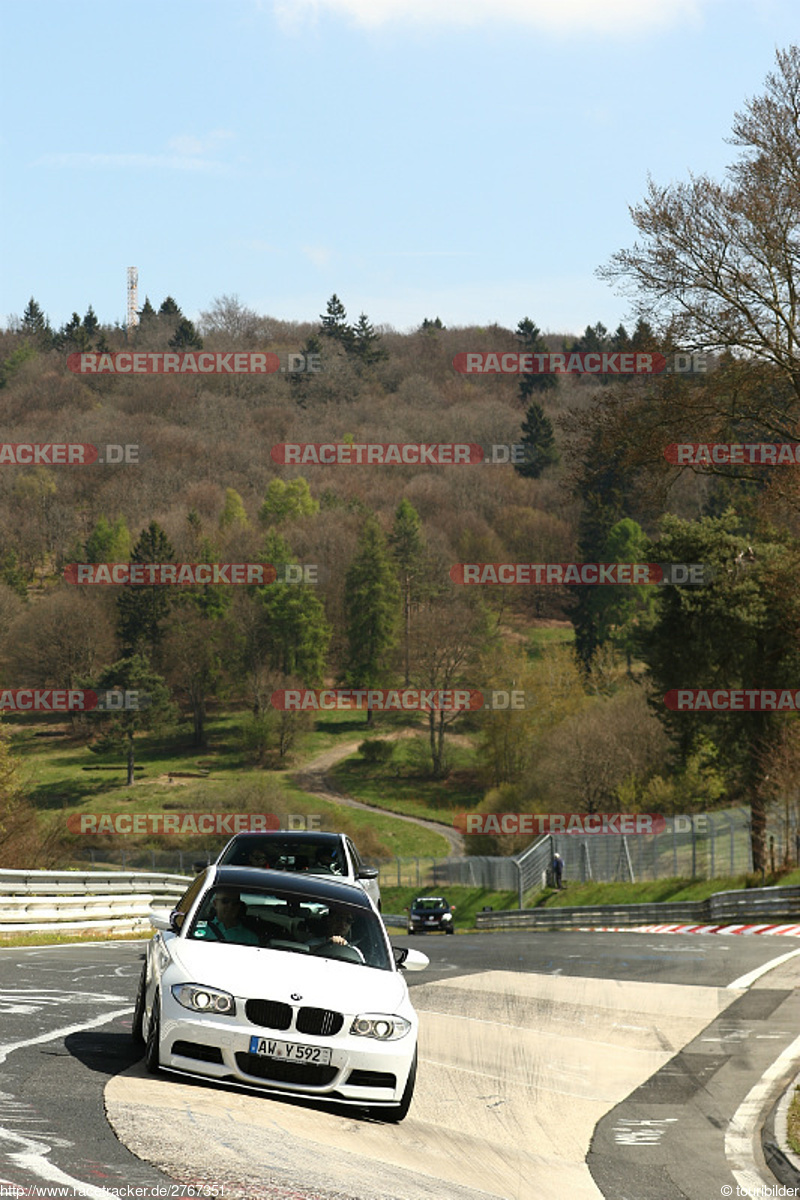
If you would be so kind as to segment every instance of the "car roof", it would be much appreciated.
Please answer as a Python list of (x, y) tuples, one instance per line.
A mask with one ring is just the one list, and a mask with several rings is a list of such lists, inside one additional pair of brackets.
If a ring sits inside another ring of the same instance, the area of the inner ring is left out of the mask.
[(274, 830), (270, 831), (244, 831), (234, 835), (230, 840), (231, 842), (250, 841), (257, 842), (274, 840), (275, 841), (289, 839), (293, 841), (306, 842), (320, 844), (331, 844), (340, 842), (344, 835), (337, 832), (300, 830), (296, 831), (288, 830)]
[(244, 891), (251, 891), (262, 888), (292, 893), (326, 903), (333, 901), (371, 909), (372, 905), (364, 889), (357, 884), (332, 880), (327, 877), (284, 871), (277, 871), (250, 867), (228, 866), (217, 866), (212, 882), (216, 886), (226, 886)]

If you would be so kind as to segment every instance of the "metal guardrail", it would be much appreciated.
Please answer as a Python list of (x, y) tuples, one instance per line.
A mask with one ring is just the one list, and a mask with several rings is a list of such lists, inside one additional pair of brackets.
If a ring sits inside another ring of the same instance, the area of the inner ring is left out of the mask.
[(153, 902), (163, 901), (165, 906), (183, 895), (192, 880), (181, 876), (146, 873), (33, 871), (3, 870), (0, 874), (0, 933), (48, 931), (112, 930), (118, 932), (132, 932), (149, 928), (148, 913)]
[(476, 914), (476, 928), (562, 928), (589, 924), (618, 925), (657, 924), (672, 922), (706, 923), (711, 924), (753, 922), (777, 919), (800, 920), (800, 886), (787, 886), (720, 892), (702, 901), (640, 904), (579, 906), (484, 913)]

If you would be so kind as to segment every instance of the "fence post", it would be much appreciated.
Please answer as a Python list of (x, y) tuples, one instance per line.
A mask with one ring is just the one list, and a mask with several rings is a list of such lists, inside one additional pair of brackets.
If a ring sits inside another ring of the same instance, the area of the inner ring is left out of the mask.
[(397, 886), (400, 887), (401, 885), (401, 861), (399, 856), (397, 856)]

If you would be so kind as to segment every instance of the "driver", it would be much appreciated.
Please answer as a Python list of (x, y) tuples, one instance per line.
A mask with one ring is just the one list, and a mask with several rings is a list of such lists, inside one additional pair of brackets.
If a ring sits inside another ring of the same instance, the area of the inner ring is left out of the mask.
[(312, 947), (314, 953), (325, 955), (327, 947), (334, 945), (350, 948), (361, 962), (365, 961), (362, 951), (350, 941), (353, 922), (353, 916), (345, 909), (331, 909), (325, 917), (323, 925), (323, 936), (315, 941)]
[(214, 914), (208, 921), (207, 928), (217, 940), (249, 945), (259, 945), (259, 939), (256, 933), (245, 925), (246, 908), (237, 890), (230, 888), (220, 888), (215, 894), (213, 903)]

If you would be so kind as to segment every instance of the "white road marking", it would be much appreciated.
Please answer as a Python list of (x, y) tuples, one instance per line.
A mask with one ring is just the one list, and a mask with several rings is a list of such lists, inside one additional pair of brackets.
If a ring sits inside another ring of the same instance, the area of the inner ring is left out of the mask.
[(727, 990), (744, 989), (749, 988), (751, 984), (769, 971), (789, 960), (800, 955), (800, 950), (796, 950), (787, 953), (776, 958), (731, 982), (727, 986)]
[(800, 1037), (797, 1037), (780, 1055), (746, 1096), (732, 1118), (725, 1135), (725, 1152), (733, 1174), (742, 1190), (754, 1195), (767, 1194), (770, 1183), (759, 1175), (752, 1144), (761, 1124), (761, 1119), (777, 1080), (787, 1073), (788, 1066), (800, 1057)]
[[(45, 1142), (39, 1142), (4, 1127), (0, 1125), (0, 1140), (18, 1145), (21, 1149), (7, 1153), (8, 1160), (15, 1163), (22, 1169), (45, 1180), (72, 1188), (77, 1195), (92, 1200), (119, 1200), (115, 1194), (80, 1180), (60, 1170), (45, 1157), (53, 1147)], [(0, 1045), (0, 1064), (4, 1063), (9, 1055), (16, 1050), (35, 1045), (42, 1044), (105, 1024), (116, 1018), (133, 1012), (133, 1006), (109, 1012), (88, 1022), (60, 1028), (24, 1041)]]

